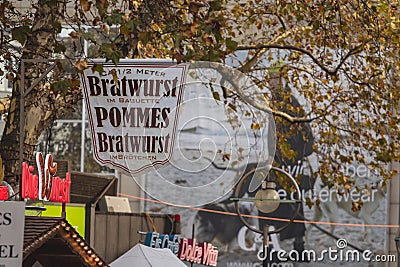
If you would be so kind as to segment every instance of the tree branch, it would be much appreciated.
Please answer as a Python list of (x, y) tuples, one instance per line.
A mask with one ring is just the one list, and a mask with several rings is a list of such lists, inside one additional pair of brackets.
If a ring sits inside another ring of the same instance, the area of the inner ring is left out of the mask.
[(223, 78), (222, 80), (229, 83), (233, 87), (230, 93), (238, 95), (242, 99), (244, 103), (248, 104), (261, 111), (267, 112), (275, 116), (280, 117), (292, 123), (310, 122), (316, 119), (318, 117), (309, 118), (311, 117), (299, 117), (293, 116), (285, 112), (274, 109), (269, 106), (268, 102), (263, 103), (257, 102), (254, 98), (253, 92), (245, 92), (243, 86), (239, 85), (239, 81), (241, 77), (238, 77), (238, 70), (228, 68), (222, 65), (216, 64), (211, 64), (208, 62), (196, 62), (191, 65), (191, 69), (202, 68), (206, 68), (213, 69), (221, 74)]
[[(248, 72), (254, 66), (255, 66), (264, 54), (270, 47), (262, 47), (258, 48), (253, 48), (258, 50), (259, 49), (253, 57), (241, 67), (238, 69), (243, 72)], [(285, 31), (285, 32), (279, 35), (274, 39), (269, 42), (269, 45), (273, 45), (277, 43), (281, 40), (296, 32), (303, 31), (308, 28), (310, 28), (310, 26), (305, 27), (297, 28), (296, 28), (289, 31)], [(278, 14), (275, 15), (280, 19), (282, 26), (285, 30), (286, 28), (283, 21), (281, 21), (281, 20)], [(251, 50), (249, 49), (236, 49), (239, 50)], [(241, 46), (237, 47), (240, 48)]]
[(312, 53), (305, 49), (290, 45), (265, 44), (258, 44), (256, 45), (251, 45), (239, 46), (238, 45), (237, 50), (248, 50), (257, 49), (255, 50), (263, 49), (261, 50), (271, 49), (292, 50), (297, 51), (306, 55), (310, 57), (312, 61), (320, 67), (323, 71), (332, 76), (336, 75), (339, 70), (341, 67), (349, 57), (356, 54), (361, 52), (364, 45), (364, 44), (357, 46), (350, 50), (349, 51), (340, 61), (338, 65), (333, 69), (329, 69), (312, 54)]

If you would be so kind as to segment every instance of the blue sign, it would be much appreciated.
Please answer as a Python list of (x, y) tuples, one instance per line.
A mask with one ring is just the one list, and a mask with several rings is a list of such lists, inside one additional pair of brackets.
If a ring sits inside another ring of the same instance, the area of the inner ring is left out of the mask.
[(161, 234), (154, 232), (147, 232), (145, 240), (144, 245), (154, 248), (166, 248), (170, 249), (173, 253), (177, 255), (179, 250), (179, 246), (181, 238), (181, 235), (175, 234), (173, 235)]

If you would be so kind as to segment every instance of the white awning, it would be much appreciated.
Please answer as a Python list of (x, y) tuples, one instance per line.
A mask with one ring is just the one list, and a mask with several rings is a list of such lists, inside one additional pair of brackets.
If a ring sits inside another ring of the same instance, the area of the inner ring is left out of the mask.
[(137, 267), (157, 267), (161, 266), (166, 267), (187, 267), (177, 256), (173, 254), (171, 250), (166, 248), (161, 249), (148, 247), (141, 244), (137, 244), (132, 248), (124, 254), (118, 258), (109, 265), (112, 267)]

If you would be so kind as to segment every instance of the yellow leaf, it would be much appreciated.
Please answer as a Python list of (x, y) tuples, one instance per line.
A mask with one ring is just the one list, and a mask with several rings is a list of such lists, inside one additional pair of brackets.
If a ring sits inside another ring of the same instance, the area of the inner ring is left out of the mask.
[(360, 202), (352, 202), (352, 211), (355, 212), (359, 211), (363, 205), (363, 202), (359, 201)]
[(152, 29), (161, 33), (162, 31), (161, 27), (156, 23), (155, 23), (153, 24), (152, 25)]
[(140, 51), (142, 50), (144, 46), (142, 42), (142, 41), (139, 40), (137, 44), (137, 48), (139, 52)]
[(87, 0), (80, 0), (80, 4), (82, 7), (82, 8), (85, 12), (89, 11), (91, 6), (92, 2), (90, 2)]
[(121, 26), (120, 27), (120, 33), (126, 36), (128, 36), (130, 32), (127, 26), (123, 25)]
[(88, 67), (88, 63), (87, 59), (81, 61), (79, 58), (78, 60), (75, 65), (75, 66), (77, 70), (82, 71)]
[(110, 72), (116, 85), (118, 86), (119, 82), (118, 84), (118, 78), (117, 73), (115, 69), (112, 69)]
[(138, 8), (140, 6), (140, 2), (142, 1), (131, 1), (131, 4), (136, 8)]
[(196, 33), (199, 27), (199, 23), (195, 22), (191, 25), (190, 29), (192, 33)]
[(224, 154), (222, 158), (223, 161), (230, 160), (230, 156), (231, 158), (230, 154)]

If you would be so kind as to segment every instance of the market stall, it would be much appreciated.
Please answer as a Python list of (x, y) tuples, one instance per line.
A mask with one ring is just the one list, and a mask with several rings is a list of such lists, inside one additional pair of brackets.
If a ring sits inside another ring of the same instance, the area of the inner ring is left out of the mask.
[(110, 264), (111, 267), (124, 267), (129, 266), (136, 267), (156, 267), (160, 266), (167, 267), (186, 267), (186, 265), (181, 261), (172, 253), (170, 249), (166, 248), (152, 248), (141, 244), (137, 244), (132, 248), (125, 253)]
[(23, 266), (32, 266), (35, 262), (39, 262), (43, 266), (59, 266), (57, 267), (72, 266), (76, 267), (85, 266), (108, 266), (108, 264), (101, 258), (66, 220), (61, 218), (40, 217), (26, 216), (25, 219), (24, 244), (23, 249)]

